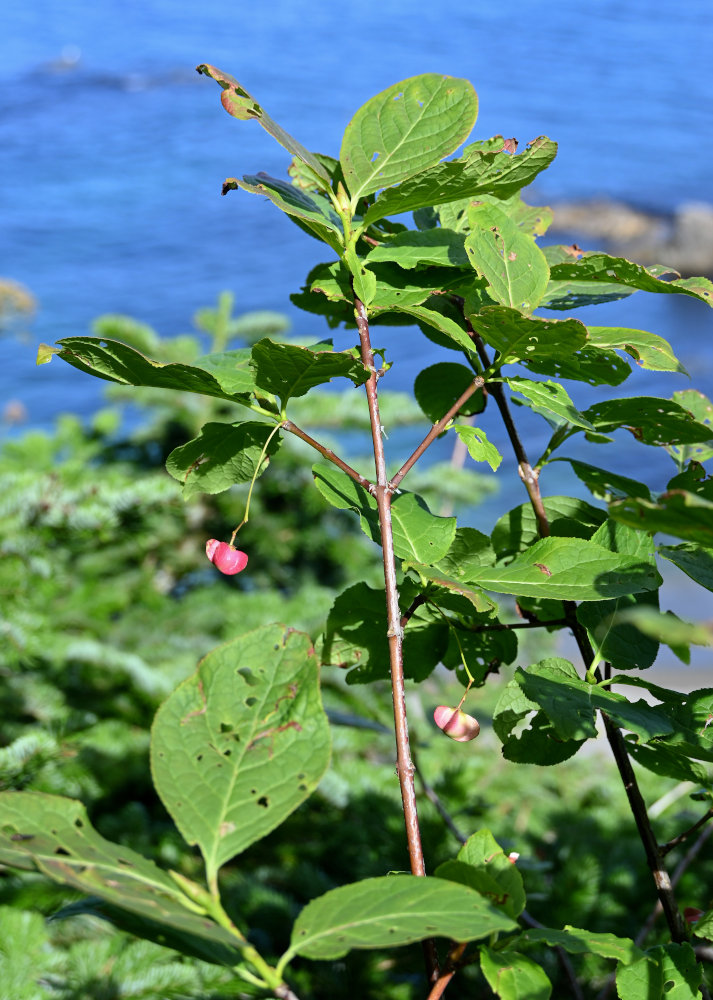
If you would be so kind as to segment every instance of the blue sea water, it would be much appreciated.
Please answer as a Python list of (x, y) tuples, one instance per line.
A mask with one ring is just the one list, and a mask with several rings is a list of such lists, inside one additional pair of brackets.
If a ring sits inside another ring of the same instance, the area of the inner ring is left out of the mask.
[[(326, 252), (265, 201), (243, 193), (219, 196), (224, 177), (261, 170), (283, 176), (289, 155), (255, 124), (237, 123), (220, 109), (218, 85), (193, 71), (198, 62), (212, 63), (236, 76), (286, 128), (311, 150), (336, 153), (349, 116), (370, 96), (400, 79), (431, 70), (469, 78), (479, 93), (480, 113), (473, 137), (516, 136), (522, 144), (544, 133), (561, 144), (556, 163), (538, 179), (534, 196), (540, 201), (607, 196), (665, 213), (688, 201), (712, 201), (713, 25), (708, 0), (680, 0), (676, 5), (653, 5), (647, 0), (468, 0), (414, 5), (403, 0), (275, 1), (269, 5), (188, 0), (4, 1), (0, 22), (0, 276), (25, 283), (40, 303), (27, 338), (0, 338), (0, 412), (10, 399), (23, 403), (31, 426), (47, 426), (65, 409), (88, 415), (101, 404), (103, 385), (57, 361), (38, 369), (33, 365), (37, 343), (87, 332), (98, 314), (117, 311), (138, 317), (166, 335), (188, 330), (195, 310), (214, 302), (221, 289), (234, 291), (239, 311), (265, 308), (287, 311), (298, 334), (325, 336), (319, 319), (295, 311), (288, 298)], [(620, 394), (667, 394), (692, 384), (713, 396), (710, 309), (688, 298), (640, 293), (626, 301), (580, 313), (584, 321), (648, 329), (668, 338), (695, 379), (636, 371)], [(417, 332), (402, 329), (378, 333), (395, 364), (388, 378), (395, 388), (409, 388), (419, 367), (445, 355)], [(600, 461), (660, 487), (670, 461), (658, 450), (619, 440)], [(563, 463), (551, 468), (548, 493), (577, 488)], [(534, 456), (546, 435), (542, 421), (525, 419)], [(582, 409), (593, 399), (581, 384), (571, 392)], [(354, 334), (336, 335), (350, 344)]]

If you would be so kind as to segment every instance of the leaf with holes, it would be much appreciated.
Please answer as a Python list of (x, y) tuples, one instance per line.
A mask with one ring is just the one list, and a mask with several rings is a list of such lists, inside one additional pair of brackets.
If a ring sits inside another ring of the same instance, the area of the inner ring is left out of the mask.
[(642, 266), (622, 258), (600, 253), (585, 253), (575, 262), (560, 263), (551, 268), (551, 279), (561, 281), (595, 281), (609, 284), (617, 283), (630, 288), (659, 293), (681, 293), (695, 297), (713, 306), (713, 283), (705, 278), (696, 278), (665, 280), (660, 275), (667, 274), (677, 274), (670, 269), (658, 268), (647, 269)]
[(673, 401), (654, 397), (633, 397), (605, 401), (595, 404), (582, 414), (600, 433), (609, 433), (618, 429), (626, 429), (640, 442), (654, 446), (688, 444), (710, 440), (711, 428), (697, 422), (692, 414), (682, 406)]
[(588, 326), (590, 344), (599, 348), (612, 349), (626, 353), (642, 368), (657, 371), (677, 372), (688, 375), (686, 369), (675, 356), (669, 343), (663, 338), (655, 334), (640, 330), (614, 327), (604, 327)]
[(108, 842), (94, 830), (81, 803), (63, 797), (31, 791), (0, 793), (0, 863), (13, 868), (40, 872), (54, 881), (90, 896), (99, 897), (111, 905), (138, 915), (154, 924), (169, 927), (201, 955), (210, 960), (232, 965), (241, 960), (239, 939), (214, 923), (203, 907), (184, 894), (170, 874), (128, 847)]
[(381, 189), (390, 187), (434, 165), (451, 153), (467, 138), (477, 118), (478, 100), (472, 84), (466, 80), (431, 73), (413, 77), (393, 85), (372, 98), (356, 112), (345, 130), (340, 153), (340, 161), (348, 189), (354, 204), (360, 199)]
[(477, 462), (487, 462), (493, 471), (497, 470), (502, 460), (502, 456), (498, 450), (487, 438), (486, 434), (480, 427), (468, 425), (454, 425), (454, 428), (460, 439), (466, 446), (472, 459)]
[[(363, 223), (368, 225), (385, 217), (432, 206), (444, 206), (447, 210), (451, 203), (466, 199), (461, 212), (472, 199), (481, 195), (490, 195), (500, 198), (509, 197), (529, 183), (554, 160), (557, 149), (556, 143), (543, 136), (535, 140), (520, 154), (514, 156), (505, 150), (503, 136), (469, 145), (460, 158), (440, 163), (420, 172), (394, 187), (382, 191), (367, 211)], [(452, 228), (446, 220), (447, 212), (441, 208), (441, 224), (446, 228)]]
[(312, 901), (302, 910), (293, 927), (290, 947), (282, 961), (298, 954), (311, 959), (326, 960), (340, 958), (353, 949), (374, 949), (405, 944), (431, 937), (444, 937), (459, 941), (478, 940), (491, 934), (514, 929), (517, 924), (479, 893), (466, 886), (435, 877), (417, 877), (410, 875), (396, 875), (368, 879), (332, 890)]
[(702, 975), (702, 967), (697, 961), (692, 945), (686, 942), (681, 944), (660, 945), (650, 949), (639, 960), (632, 964), (624, 964), (621, 960), (616, 975), (616, 987), (620, 1000), (649, 1000), (653, 998), (666, 997), (672, 1000), (697, 1000), (701, 995), (699, 991)]
[(498, 303), (529, 315), (537, 306), (545, 293), (549, 280), (549, 267), (543, 254), (530, 235), (522, 231), (508, 215), (494, 204), (479, 203), (472, 206), (468, 211), (468, 218), (471, 230), (465, 241), (465, 248), (471, 263), (477, 274), (488, 281), (488, 294)]
[(309, 636), (273, 625), (248, 633), (212, 651), (202, 660), (196, 673), (181, 684), (159, 709), (152, 728), (151, 765), (156, 789), (187, 843), (200, 846), (210, 882), (222, 865), (280, 824), (316, 787), (329, 762), (329, 726), (320, 701), (318, 665)]

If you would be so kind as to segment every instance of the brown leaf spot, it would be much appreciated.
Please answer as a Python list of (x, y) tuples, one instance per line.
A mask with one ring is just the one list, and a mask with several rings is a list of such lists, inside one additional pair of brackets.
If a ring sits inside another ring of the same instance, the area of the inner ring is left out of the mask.
[(512, 251), (510, 251), (508, 255), (508, 260), (510, 261), (514, 261), (517, 257), (517, 256), (516, 252)]
[(534, 563), (534, 565), (544, 573), (549, 578), (552, 574), (548, 567), (546, 565), (539, 563)]
[(565, 252), (569, 255), (577, 259), (583, 255), (583, 252), (579, 246), (575, 243), (570, 246), (564, 247)]
[(235, 828), (235, 823), (228, 821), (224, 821), (226, 822), (221, 823), (219, 830), (219, 836), (224, 837), (234, 832)]
[(514, 138), (505, 139), (502, 151), (514, 155), (516, 152), (518, 145), (518, 140)]

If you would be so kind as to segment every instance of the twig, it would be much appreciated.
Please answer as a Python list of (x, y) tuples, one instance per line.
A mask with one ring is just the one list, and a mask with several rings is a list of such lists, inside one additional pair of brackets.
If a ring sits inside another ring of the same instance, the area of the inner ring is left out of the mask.
[(449, 953), (443, 969), (437, 979), (428, 995), (427, 1000), (439, 1000), (446, 988), (458, 969), (458, 963), (464, 952), (466, 947), (466, 943), (458, 943), (453, 945)]
[(663, 845), (659, 846), (659, 852), (662, 857), (675, 847), (682, 843), (694, 832), (706, 823), (709, 819), (713, 817), (713, 808), (711, 808), (694, 824), (688, 829), (679, 835)]
[(353, 469), (330, 449), (325, 447), (296, 425), (291, 420), (284, 420), (281, 428), (293, 434), (308, 444), (329, 461), (334, 464), (348, 475), (371, 494), (374, 494), (375, 489), (374, 484)]
[[(355, 295), (354, 300), (356, 321), (360, 339), (362, 363), (371, 374), (365, 385), (369, 411), (376, 472), (376, 496), (380, 526), (387, 608), (389, 654), (397, 756), (397, 772), (400, 785), (411, 871), (415, 876), (424, 876), (426, 871), (419, 827), (414, 780), (414, 766), (411, 760), (406, 706), (403, 661), (403, 633), (396, 576), (396, 570), (391, 513), (391, 491), (388, 485), (378, 402), (377, 379), (366, 308), (363, 302)], [(439, 974), (438, 959), (434, 941), (428, 938), (423, 944), (429, 984), (435, 983)]]
[(389, 485), (392, 491), (396, 490), (405, 476), (415, 463), (444, 429), (478, 388), (482, 388), (484, 384), (482, 376), (477, 376), (474, 380), (450, 408), (447, 412), (431, 429), (421, 443), (391, 480)]

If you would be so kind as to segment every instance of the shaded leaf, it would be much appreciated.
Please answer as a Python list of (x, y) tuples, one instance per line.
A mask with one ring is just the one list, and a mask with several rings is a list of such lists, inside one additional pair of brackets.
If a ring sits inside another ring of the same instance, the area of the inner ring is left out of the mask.
[(608, 502), (626, 497), (639, 497), (650, 500), (651, 495), (648, 487), (644, 484), (617, 473), (613, 473), (595, 466), (567, 457), (560, 457), (553, 460), (569, 462), (575, 475), (587, 486), (594, 496)]
[(321, 195), (302, 190), (286, 181), (274, 178), (265, 173), (261, 172), (256, 175), (245, 175), (243, 179), (229, 178), (224, 182), (222, 192), (225, 196), (229, 190), (241, 189), (251, 193), (265, 196), (282, 211), (294, 219), (302, 222), (313, 235), (325, 242), (338, 254), (342, 254), (344, 245), (342, 225), (329, 200)]
[[(439, 517), (431, 513), (424, 501), (417, 494), (401, 491), (392, 498), (391, 509), (395, 553), (398, 557), (429, 565), (435, 563), (445, 555), (453, 540), (455, 534), (456, 518)], [(359, 514), (363, 531), (377, 543), (381, 543), (377, 504), (375, 497), (344, 473), (332, 466), (318, 464), (313, 467), (314, 482), (321, 494), (333, 505), (342, 509), (351, 509)]]
[[(237, 483), (250, 481), (256, 473), (256, 468), (264, 447), (273, 429), (267, 423), (249, 422), (230, 424), (211, 422), (204, 424), (198, 437), (173, 450), (167, 458), (166, 467), (171, 476), (183, 483), (184, 500), (201, 493), (214, 494), (222, 492)], [(278, 450), (281, 442), (279, 435), (274, 435), (265, 454), (268, 458)], [(266, 467), (268, 461), (263, 459), (262, 470)]]
[(543, 968), (530, 959), (511, 949), (502, 949), (495, 952), (483, 946), (480, 950), (480, 963), (483, 974), (494, 993), (503, 1000), (548, 1000), (552, 993), (552, 986)]
[(691, 461), (706, 462), (713, 456), (713, 403), (700, 391), (693, 389), (686, 389), (673, 394), (672, 399), (692, 413), (698, 423), (707, 426), (711, 429), (711, 440), (705, 443), (697, 443), (674, 447), (672, 451), (682, 469)]
[(440, 878), (397, 875), (369, 879), (332, 890), (308, 904), (301, 912), (294, 925), (288, 955), (300, 954), (308, 958), (325, 960), (339, 958), (355, 948), (383, 948), (386, 943), (393, 947), (435, 936), (461, 941), (476, 940), (497, 932), (511, 930), (516, 924), (473, 889)]
[[(345, 669), (352, 668), (347, 678), (349, 683), (365, 683), (389, 677), (390, 665), (387, 637), (388, 627), (386, 600), (383, 589), (373, 589), (365, 583), (357, 583), (337, 597), (328, 617), (321, 647), (321, 657), (324, 664)], [(419, 609), (410, 619), (404, 631), (403, 646), (405, 675), (419, 681), (430, 675), (444, 655), (448, 642), (448, 627), (442, 619), (436, 620)], [(416, 586), (405, 584), (401, 589), (400, 599), (404, 610), (416, 594)]]
[(625, 965), (621, 963), (617, 970), (616, 979), (617, 992), (620, 1000), (658, 1000), (664, 996), (669, 1000), (698, 1000), (700, 983), (702, 978), (702, 967), (697, 963), (695, 954), (690, 944), (671, 944), (650, 948), (636, 963)]
[[(414, 395), (420, 407), (431, 422), (435, 424), (439, 421), (474, 380), (474, 372), (463, 365), (450, 362), (441, 362), (419, 371), (414, 383)], [(466, 416), (482, 412), (484, 405), (483, 392), (481, 388), (475, 392), (460, 409), (459, 415)]]
[(92, 827), (83, 804), (63, 797), (36, 792), (10, 792), (0, 792), (0, 862), (11, 867), (40, 872), (54, 881), (90, 895), (98, 896), (109, 903), (171, 928), (190, 939), (194, 939), (203, 954), (214, 951), (214, 960), (235, 963), (240, 960), (240, 940), (214, 923), (201, 907), (184, 895), (169, 874), (126, 846), (111, 843), (100, 836)]
[(360, 199), (382, 188), (388, 188), (434, 165), (457, 148), (466, 139), (477, 119), (478, 102), (474, 87), (466, 80), (430, 73), (414, 77), (395, 84), (373, 97), (356, 112), (345, 130), (340, 153), (340, 162), (353, 205)]
[(635, 743), (627, 739), (626, 746), (629, 755), (639, 764), (653, 773), (679, 781), (689, 781), (705, 786), (710, 784), (708, 773), (704, 767), (680, 753), (662, 741), (657, 741), (647, 744)]
[(545, 943), (552, 947), (560, 947), (571, 954), (594, 954), (604, 958), (616, 959), (623, 967), (639, 960), (644, 954), (629, 938), (619, 937), (609, 933), (599, 933), (566, 925), (562, 931), (549, 928), (532, 928), (523, 933), (517, 943)]
[(637, 498), (626, 498), (612, 502), (609, 511), (611, 517), (630, 526), (654, 533), (662, 532), (709, 547), (713, 547), (713, 503), (695, 494), (682, 490), (670, 490), (653, 501)]
[(710, 591), (713, 591), (713, 549), (688, 543), (676, 545), (659, 545), (658, 550), (661, 555), (673, 563), (694, 581)]
[[(574, 536), (584, 538), (590, 538), (608, 516), (605, 511), (581, 499), (564, 496), (542, 497), (544, 509), (548, 519), (551, 536)], [(492, 545), (499, 560), (525, 550), (539, 538), (537, 518), (530, 503), (517, 506), (498, 519), (491, 536)]]
[(618, 429), (627, 429), (638, 441), (651, 445), (685, 444), (710, 440), (711, 428), (697, 422), (690, 412), (675, 402), (655, 397), (632, 397), (601, 401), (582, 413), (585, 420), (590, 421), (599, 432), (608, 433)]
[(257, 629), (215, 649), (202, 660), (195, 674), (179, 685), (159, 709), (152, 728), (151, 761), (154, 782), (162, 800), (188, 844), (200, 846), (210, 880), (222, 865), (280, 824), (316, 787), (330, 760), (329, 726), (320, 701), (318, 664), (309, 637), (277, 625)]

